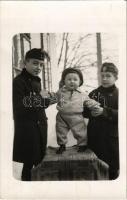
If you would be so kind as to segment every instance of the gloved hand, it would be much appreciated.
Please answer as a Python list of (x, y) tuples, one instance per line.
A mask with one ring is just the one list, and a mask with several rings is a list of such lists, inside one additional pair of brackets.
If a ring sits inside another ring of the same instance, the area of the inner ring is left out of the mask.
[(92, 99), (88, 99), (84, 101), (84, 106), (90, 109), (91, 110), (92, 110), (99, 107), (100, 105), (100, 103)]

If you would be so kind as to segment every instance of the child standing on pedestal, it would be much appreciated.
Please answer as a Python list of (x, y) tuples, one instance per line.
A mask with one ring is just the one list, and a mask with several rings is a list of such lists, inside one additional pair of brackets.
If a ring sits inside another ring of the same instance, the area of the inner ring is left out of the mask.
[[(84, 101), (89, 101), (89, 100), (88, 96), (84, 93), (81, 92), (79, 88), (83, 83), (83, 77), (82, 73), (79, 69), (75, 68), (68, 68), (63, 71), (61, 81), (63, 85), (59, 90), (57, 93), (58, 102), (57, 106), (58, 112), (56, 118), (56, 128), (57, 142), (60, 146), (57, 152), (55, 153), (59, 154), (64, 153), (62, 152), (66, 150), (67, 137), (68, 131), (71, 130), (75, 139), (77, 140), (78, 151), (81, 152), (86, 150), (87, 148), (87, 130), (86, 125), (84, 119), (82, 115), (83, 109), (83, 105)], [(94, 102), (94, 106), (98, 104), (97, 102), (93, 101)]]

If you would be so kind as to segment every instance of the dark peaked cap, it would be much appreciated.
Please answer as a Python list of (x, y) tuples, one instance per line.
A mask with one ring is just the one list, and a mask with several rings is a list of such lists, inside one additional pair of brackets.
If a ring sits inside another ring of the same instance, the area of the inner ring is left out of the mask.
[(28, 59), (32, 58), (33, 59), (38, 59), (43, 61), (46, 57), (49, 62), (50, 58), (47, 52), (43, 50), (40, 49), (42, 48), (37, 49), (39, 48), (34, 48), (26, 52), (25, 59), (25, 60)]
[(109, 72), (113, 73), (116, 78), (118, 77), (118, 71), (117, 67), (112, 63), (106, 62), (104, 63), (103, 63), (101, 68), (101, 72)]

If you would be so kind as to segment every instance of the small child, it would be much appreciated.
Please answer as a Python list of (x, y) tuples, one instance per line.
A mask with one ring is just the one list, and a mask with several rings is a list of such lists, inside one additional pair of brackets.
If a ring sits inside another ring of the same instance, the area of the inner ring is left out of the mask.
[(85, 122), (82, 115), (84, 102), (85, 103), (86, 101), (86, 106), (89, 106), (89, 101), (91, 101), (90, 106), (91, 109), (96, 106), (98, 106), (97, 102), (93, 100), (90, 100), (86, 94), (81, 92), (79, 88), (83, 83), (83, 77), (82, 73), (79, 69), (75, 68), (68, 68), (63, 71), (61, 80), (62, 86), (57, 93), (57, 101), (58, 99), (57, 108), (58, 112), (56, 118), (56, 128), (57, 142), (60, 146), (56, 153), (58, 154), (62, 154), (66, 149), (67, 137), (68, 131), (71, 130), (75, 139), (77, 140), (78, 149), (78, 153), (86, 150), (87, 146), (87, 131)]
[(99, 102), (101, 106), (95, 107), (92, 111), (87, 108), (84, 108), (84, 112), (83, 113), (84, 117), (88, 117), (89, 118), (89, 122), (87, 127), (88, 143), (88, 147), (92, 149), (99, 158), (106, 162), (109, 166), (109, 179), (112, 180), (117, 178), (119, 174), (119, 151), (118, 120), (118, 89), (115, 84), (116, 81), (118, 77), (118, 70), (116, 66), (112, 63), (106, 63), (108, 62), (104, 63), (103, 63), (100, 74), (101, 76), (101, 86), (91, 92), (90, 91), (89, 97)]

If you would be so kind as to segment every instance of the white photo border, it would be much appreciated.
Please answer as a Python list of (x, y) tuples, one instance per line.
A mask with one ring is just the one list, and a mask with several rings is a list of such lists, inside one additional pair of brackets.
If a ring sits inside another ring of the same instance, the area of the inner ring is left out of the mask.
[[(0, 125), (0, 171), (0, 198), (9, 199), (90, 199), (101, 199), (105, 198), (110, 199), (116, 198), (121, 199), (127, 198), (126, 195), (126, 22), (125, 18), (126, 12), (126, 2), (122, 1), (94, 1), (90, 2), (86, 1), (59, 1), (17, 1), (1, 1), (0, 4), (1, 17), (0, 22), (1, 29), (0, 46), (0, 54), (1, 58), (0, 60), (1, 70), (0, 77), (1, 75), (0, 84), (0, 94), (1, 98), (0, 103), (0, 116), (1, 120)], [(61, 181), (55, 182), (51, 181), (43, 182), (30, 182), (28, 183), (19, 181), (14, 179), (12, 173), (12, 158), (13, 136), (13, 127), (12, 104), (12, 39), (15, 34), (22, 33), (42, 33), (44, 32), (50, 32), (54, 33), (63, 32), (114, 32), (118, 34), (119, 38), (119, 84), (120, 91), (119, 104), (119, 131), (120, 135), (119, 139), (120, 143), (120, 174), (119, 178), (113, 181)]]

